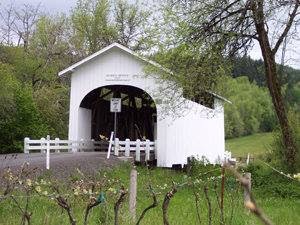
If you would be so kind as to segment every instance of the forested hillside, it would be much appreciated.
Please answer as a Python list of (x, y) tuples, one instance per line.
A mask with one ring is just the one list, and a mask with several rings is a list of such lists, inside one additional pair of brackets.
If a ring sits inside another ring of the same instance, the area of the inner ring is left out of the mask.
[[(233, 104), (231, 105), (227, 104), (225, 107), (225, 118), (226, 124), (225, 129), (227, 138), (236, 137), (253, 134), (259, 132), (268, 132), (273, 131), (277, 124), (276, 118), (270, 96), (265, 83), (264, 68), (262, 60), (254, 60), (247, 56), (248, 57), (236, 58), (232, 61), (232, 72), (231, 76), (235, 79), (228, 79), (225, 86), (227, 87), (224, 92), (224, 96), (231, 100)], [(288, 107), (294, 111), (300, 112), (300, 71), (287, 66), (277, 65), (280, 67), (281, 75), (281, 80), (283, 88), (282, 92), (283, 92)]]

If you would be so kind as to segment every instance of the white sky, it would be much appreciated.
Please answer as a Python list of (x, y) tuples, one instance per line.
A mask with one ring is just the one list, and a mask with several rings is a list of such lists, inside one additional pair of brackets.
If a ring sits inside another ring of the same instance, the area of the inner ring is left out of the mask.
[[(52, 14), (59, 13), (68, 13), (71, 9), (75, 7), (77, 0), (0, 0), (0, 8), (1, 6), (2, 5), (9, 4), (9, 2), (13, 2), (15, 5), (30, 4), (36, 5), (40, 3), (41, 3), (41, 10), (48, 13)], [(293, 42), (295, 43), (289, 45), (288, 52), (285, 57), (285, 64), (300, 69), (300, 42)], [(257, 41), (255, 45), (253, 48), (249, 53), (252, 58), (254, 59), (258, 59), (262, 58), (260, 49), (257, 43)], [(281, 55), (280, 49), (277, 58), (277, 62), (280, 63)], [(146, 0), (147, 2), (150, 0)]]
[(66, 13), (70, 11), (75, 5), (77, 0), (0, 0), (0, 3), (4, 5), (13, 2), (15, 6), (16, 5), (29, 4), (36, 5), (40, 3), (41, 3), (41, 10), (49, 13), (54, 13), (61, 12)]

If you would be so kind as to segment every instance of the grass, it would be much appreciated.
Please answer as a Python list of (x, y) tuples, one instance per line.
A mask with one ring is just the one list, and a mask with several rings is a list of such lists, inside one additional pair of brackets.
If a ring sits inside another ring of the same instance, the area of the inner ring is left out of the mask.
[(226, 149), (232, 152), (233, 156), (236, 157), (246, 157), (249, 152), (252, 156), (256, 157), (260, 155), (262, 155), (269, 150), (273, 139), (272, 134), (273, 133), (258, 133), (253, 135), (242, 137), (237, 138), (229, 139), (226, 140)]
[[(187, 178), (185, 172), (178, 172), (166, 169), (157, 168), (152, 170), (148, 170), (142, 167), (138, 167), (137, 215), (140, 215), (143, 209), (152, 203), (152, 200), (146, 186), (151, 183), (158, 196), (158, 206), (147, 213), (141, 224), (150, 225), (162, 224), (162, 211), (161, 206), (165, 193), (170, 190), (172, 181), (179, 183), (185, 182)], [(257, 196), (258, 202), (275, 224), (286, 225), (298, 224), (300, 220), (300, 204), (299, 199), (287, 199), (272, 197)], [(171, 225), (191, 225), (198, 224), (196, 214), (195, 201), (192, 188), (187, 186), (182, 186), (172, 199), (169, 208), (169, 219)], [(52, 201), (44, 197), (34, 197), (30, 203), (30, 209), (32, 213), (32, 225), (52, 225), (69, 224), (67, 215)], [(237, 184), (234, 190), (226, 189), (225, 196), (225, 217), (229, 225), (230, 216), (233, 209), (232, 225), (247, 225), (260, 224), (257, 219), (243, 208), (243, 194)], [(109, 196), (106, 203), (94, 208), (90, 216), (89, 225), (108, 224), (113, 224), (113, 205), (117, 196)], [(0, 225), (9, 225), (20, 224), (20, 212), (10, 199), (0, 202)], [(106, 172), (106, 176), (110, 179), (119, 179), (127, 188), (129, 183), (129, 176), (131, 168), (127, 163)], [(207, 203), (203, 191), (203, 185), (197, 186), (200, 196), (200, 205), (199, 210), (202, 224), (208, 224), (207, 217)], [(85, 204), (81, 199), (71, 199), (78, 224), (82, 224)], [(220, 224), (220, 215), (215, 194), (213, 189), (209, 189), (209, 195), (212, 204), (213, 224)], [(120, 225), (125, 225), (134, 224), (130, 220), (128, 212), (128, 198), (122, 207), (120, 217)], [(217, 179), (209, 182), (219, 185), (221, 181)]]

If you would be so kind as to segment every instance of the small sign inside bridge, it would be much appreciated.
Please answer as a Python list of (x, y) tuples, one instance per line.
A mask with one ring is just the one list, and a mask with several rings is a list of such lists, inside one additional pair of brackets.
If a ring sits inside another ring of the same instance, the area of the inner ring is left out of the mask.
[(110, 105), (110, 112), (121, 112), (121, 98), (111, 98)]

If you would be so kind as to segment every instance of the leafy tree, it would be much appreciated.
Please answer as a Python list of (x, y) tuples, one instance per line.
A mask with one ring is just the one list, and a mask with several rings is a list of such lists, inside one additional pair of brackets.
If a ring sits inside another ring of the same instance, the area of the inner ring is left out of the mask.
[(43, 121), (48, 127), (47, 133), (53, 137), (58, 137), (62, 139), (67, 138), (68, 125), (69, 95), (69, 86), (57, 84), (53, 84), (48, 86), (44, 86), (34, 92), (34, 100), (37, 106), (39, 112)]
[(234, 77), (247, 76), (251, 82), (255, 82), (257, 85), (262, 86), (266, 86), (266, 82), (264, 72), (264, 68), (263, 61), (261, 60), (254, 60), (252, 59), (248, 56), (245, 56), (241, 57), (234, 57), (232, 60), (232, 66), (233, 64), (232, 72), (232, 76)]
[[(188, 41), (203, 43), (204, 40), (207, 45), (215, 45), (224, 44), (223, 53), (231, 56), (242, 50), (247, 50), (251, 44), (253, 40), (258, 41), (264, 61), (266, 81), (280, 126), (285, 149), (284, 153), (284, 157), (291, 171), (295, 171), (296, 146), (292, 131), (288, 119), (285, 104), (282, 94), (278, 69), (276, 65), (275, 57), (287, 36), (291, 35), (291, 28), (297, 24), (300, 0), (287, 1), (275, 0), (277, 1), (254, 0), (248, 0), (244, 1), (238, 0), (227, 0), (221, 1), (217, 0), (205, 1), (207, 2), (189, 1), (176, 1), (175, 5), (181, 7), (182, 14), (188, 22), (189, 35), (185, 36)], [(274, 21), (278, 21), (276, 29), (272, 30), (269, 29)], [(276, 20), (277, 14), (283, 14), (281, 21)]]
[(109, 17), (110, 9), (109, 1), (105, 0), (91, 0), (93, 1), (85, 0), (78, 0), (77, 4), (71, 15), (74, 35), (72, 42), (77, 50), (78, 48), (78, 53), (82, 56), (93, 53), (102, 48), (110, 44), (116, 34), (116, 31), (112, 25)]
[(28, 136), (35, 138), (39, 138), (47, 133), (47, 126), (43, 124), (37, 108), (33, 100), (32, 96), (32, 92), (30, 88), (21, 85), (14, 77), (13, 73), (13, 69), (10, 65), (0, 63), (0, 101), (1, 105), (0, 114), (0, 153), (6, 153), (11, 152), (22, 151), (24, 137)]
[(114, 23), (117, 33), (116, 42), (128, 47), (134, 51), (147, 50), (152, 46), (152, 37), (153, 33), (151, 31), (148, 20), (150, 16), (150, 12), (142, 10), (137, 1), (133, 4), (131, 4), (127, 1), (123, 0), (116, 0), (113, 13)]
[[(289, 169), (287, 163), (286, 165), (285, 159), (281, 157), (284, 153), (284, 145), (282, 137), (282, 132), (281, 134), (280, 129), (279, 127), (274, 130), (273, 134), (274, 140), (271, 147), (271, 151), (270, 149), (271, 154), (268, 155), (268, 159), (273, 163), (279, 167), (283, 169), (288, 170)], [(291, 109), (288, 114), (294, 136), (295, 136), (296, 143), (298, 152), (296, 160), (296, 171), (300, 171), (300, 118), (300, 114), (292, 109)]]
[[(214, 49), (207, 49), (203, 50), (197, 46), (194, 46), (186, 44), (182, 44), (182, 45), (166, 50), (161, 49), (159, 53), (154, 56), (155, 60), (159, 62), (164, 67), (170, 70), (162, 70), (158, 67), (150, 69), (155, 74), (160, 74), (160, 79), (164, 80), (170, 84), (170, 87), (164, 89), (160, 94), (170, 95), (170, 102), (173, 108), (180, 106), (183, 102), (179, 101), (180, 97), (178, 94), (178, 90), (182, 90), (182, 94), (187, 98), (197, 102), (207, 101), (205, 93), (213, 92), (219, 89), (221, 81), (228, 71), (225, 66), (226, 62)], [(175, 93), (168, 94), (170, 91)]]
[[(31, 38), (31, 43), (29, 47), (29, 52), (37, 58), (43, 59), (43, 65), (40, 67), (46, 67), (57, 79), (56, 72), (68, 65), (72, 62), (74, 57), (72, 52), (73, 50), (69, 44), (70, 32), (70, 23), (68, 18), (64, 15), (57, 15), (53, 16), (41, 16), (37, 22), (36, 28)], [(46, 75), (49, 76), (49, 73)]]
[(239, 77), (234, 79), (230, 78), (227, 79), (225, 86), (230, 88), (225, 89), (224, 95), (232, 101), (233, 105), (225, 105), (225, 131), (227, 138), (253, 134), (259, 132), (268, 132), (272, 131), (275, 127), (275, 116), (272, 107), (272, 103), (270, 98), (265, 88), (261, 88), (254, 84), (249, 82), (248, 77)]
[(6, 64), (0, 63), (0, 75), (1, 73), (0, 80), (0, 106), (1, 104), (0, 111), (0, 124), (4, 124), (12, 120), (12, 115), (13, 115), (15, 111), (14, 92), (18, 85), (18, 81), (14, 78), (13, 73), (13, 69), (10, 65)]

